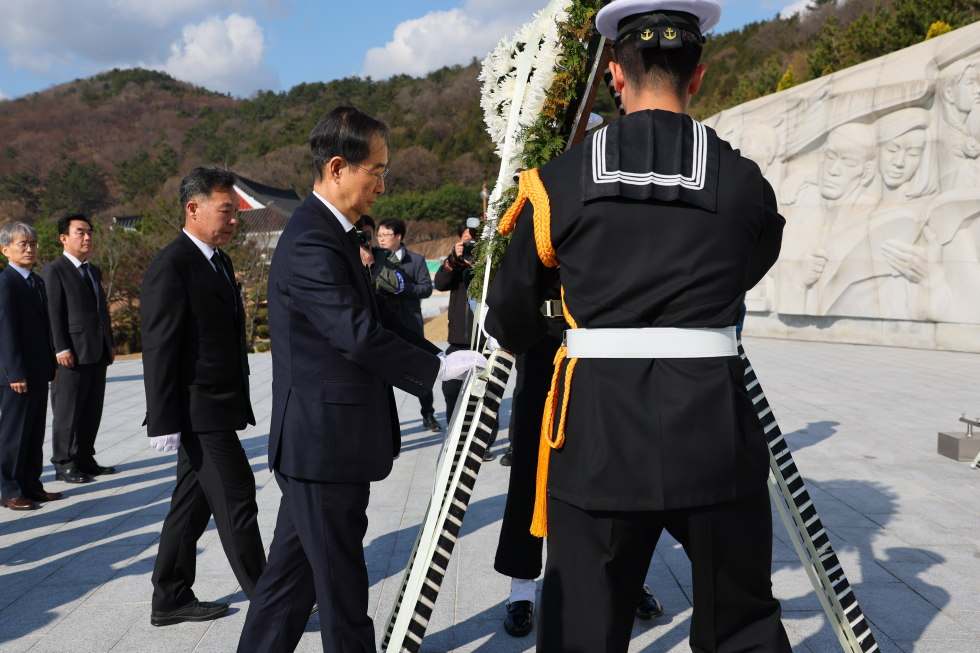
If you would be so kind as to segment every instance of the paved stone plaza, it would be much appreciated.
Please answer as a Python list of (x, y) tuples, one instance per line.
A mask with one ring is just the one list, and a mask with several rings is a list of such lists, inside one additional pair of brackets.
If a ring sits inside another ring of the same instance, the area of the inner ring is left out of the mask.
[[(936, 454), (936, 432), (959, 430), (959, 413), (978, 414), (980, 403), (972, 370), (980, 355), (748, 338), (746, 347), (847, 572), (883, 651), (966, 653), (980, 650), (980, 473)], [(120, 473), (80, 487), (54, 482), (51, 465), (45, 467), (45, 487), (68, 495), (32, 513), (0, 512), (0, 650), (84, 653), (235, 651), (248, 606), (229, 567), (212, 526), (201, 542), (195, 591), (202, 600), (231, 600), (231, 615), (212, 623), (156, 628), (149, 626), (150, 574), (173, 483), (176, 455), (150, 451), (142, 424), (144, 409), (141, 362), (132, 360), (111, 366), (98, 458), (100, 464), (116, 466)], [(501, 623), (510, 582), (493, 572), (492, 563), (506, 494), (508, 471), (495, 462), (484, 465), (423, 651), (532, 652), (535, 635), (517, 641), (504, 633)], [(398, 393), (405, 445), (389, 479), (374, 486), (365, 548), (372, 586), (370, 608), (380, 637), (429, 496), (441, 435), (421, 431), (417, 400)], [(647, 580), (668, 614), (651, 624), (636, 624), (631, 652), (689, 651), (690, 567), (680, 547), (665, 534)], [(773, 580), (795, 651), (831, 652), (840, 649), (775, 512)], [(280, 493), (266, 468), (266, 441), (271, 402), (271, 357), (251, 356), (253, 401), (259, 425), (240, 434), (255, 471), (263, 542), (271, 542)], [(314, 617), (300, 646), (303, 651), (320, 651), (319, 624)], [(506, 416), (495, 453), (506, 448)]]

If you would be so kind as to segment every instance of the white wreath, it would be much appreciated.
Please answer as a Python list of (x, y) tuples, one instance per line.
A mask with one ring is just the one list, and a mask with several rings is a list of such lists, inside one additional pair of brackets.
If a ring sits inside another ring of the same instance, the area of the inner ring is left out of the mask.
[[(480, 77), (483, 83), (481, 101), (488, 133), (496, 146), (496, 154), (501, 158), (501, 170), (489, 204), (499, 199), (503, 191), (514, 185), (513, 177), (519, 166), (525, 140), (520, 137), (521, 130), (532, 126), (541, 114), (547, 95), (556, 75), (555, 68), (561, 54), (558, 23), (567, 20), (567, 9), (573, 5), (574, 0), (552, 0), (548, 6), (534, 16), (533, 20), (520, 28), (512, 38), (504, 37), (484, 61)], [(513, 115), (515, 95), (520, 95), (519, 114)], [(488, 216), (493, 222), (496, 217), (488, 205)], [(520, 80), (522, 69), (527, 71)]]

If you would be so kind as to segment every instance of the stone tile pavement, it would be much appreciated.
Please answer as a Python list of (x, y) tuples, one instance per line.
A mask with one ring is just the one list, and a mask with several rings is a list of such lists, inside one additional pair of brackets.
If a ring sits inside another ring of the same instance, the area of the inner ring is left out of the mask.
[[(980, 472), (936, 455), (936, 431), (957, 429), (959, 412), (980, 412), (980, 400), (970, 368), (980, 362), (980, 355), (748, 338), (745, 345), (799, 464), (883, 651), (950, 652), (980, 651)], [(232, 614), (212, 623), (153, 628), (149, 624), (150, 574), (172, 487), (176, 455), (150, 451), (141, 423), (144, 412), (141, 362), (128, 360), (110, 368), (105, 416), (98, 444), (100, 463), (116, 466), (120, 473), (80, 487), (53, 482), (53, 468), (45, 467), (45, 487), (68, 495), (32, 513), (0, 512), (0, 651), (141, 652), (235, 651), (248, 606), (227, 563), (212, 525), (199, 544), (197, 595), (205, 600), (230, 599)], [(517, 652), (534, 650), (533, 636), (518, 641), (504, 634), (501, 623), (509, 582), (492, 571), (492, 563), (507, 487), (508, 470), (494, 462), (484, 466), (423, 649), (427, 651)], [(421, 431), (416, 399), (398, 393), (405, 443), (390, 478), (374, 486), (365, 548), (372, 587), (369, 609), (380, 637), (429, 496), (441, 435)], [(664, 535), (646, 579), (668, 614), (651, 624), (636, 624), (631, 652), (686, 652), (691, 613), (690, 566), (678, 544)], [(840, 650), (775, 512), (773, 581), (795, 652)], [(240, 433), (255, 472), (263, 540), (269, 546), (281, 493), (266, 469), (266, 446), (270, 408), (270, 356), (252, 356), (252, 393), (258, 426)], [(314, 617), (300, 646), (302, 651), (320, 651), (319, 622)], [(499, 458), (506, 445), (506, 418), (495, 450)]]

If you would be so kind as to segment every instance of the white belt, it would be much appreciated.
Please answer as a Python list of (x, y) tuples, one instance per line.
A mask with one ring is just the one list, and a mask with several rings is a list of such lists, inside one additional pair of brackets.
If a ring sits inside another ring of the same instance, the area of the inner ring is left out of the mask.
[(733, 326), (719, 329), (657, 328), (624, 328), (569, 329), (565, 331), (567, 358), (695, 358), (737, 356), (736, 328)]

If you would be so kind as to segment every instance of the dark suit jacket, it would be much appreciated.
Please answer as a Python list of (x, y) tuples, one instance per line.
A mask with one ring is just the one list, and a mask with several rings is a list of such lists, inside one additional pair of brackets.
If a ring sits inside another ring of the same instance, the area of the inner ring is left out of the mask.
[[(212, 268), (211, 264), (190, 238), (182, 233), (156, 255), (146, 272), (141, 289), (141, 324), (148, 431), (150, 437), (180, 432), (204, 432), (240, 430), (255, 422), (250, 402), (248, 381), (249, 371), (245, 338), (245, 314), (239, 291), (233, 306), (227, 279)], [(221, 253), (228, 275), (234, 279), (231, 259)]]
[(270, 269), (268, 296), (273, 365), (273, 401), (268, 456), (270, 467), (290, 476), (321, 482), (360, 482), (381, 480), (387, 476), (401, 440), (391, 385), (420, 397), (433, 388), (439, 370), (438, 349), (412, 330), (382, 301), (376, 302), (373, 286), (356, 249), (337, 219), (317, 197), (311, 194), (293, 215), (279, 239)]
[(98, 287), (98, 305), (92, 299), (92, 295), (86, 288), (86, 282), (80, 271), (67, 257), (62, 255), (45, 266), (40, 273), (45, 282), (48, 294), (52, 333), (56, 352), (71, 350), (76, 358), (76, 364), (90, 364), (99, 362), (106, 351), (114, 346), (106, 295), (102, 287), (101, 270), (90, 264), (90, 271)]
[[(549, 325), (539, 308), (559, 275), (567, 307), (580, 328), (643, 327), (719, 328), (737, 325), (745, 292), (758, 282), (778, 258), (784, 221), (777, 211), (775, 194), (757, 166), (722, 142), (715, 213), (679, 201), (637, 200), (615, 197), (582, 202), (582, 144), (543, 166), (539, 173), (551, 201), (551, 237), (561, 268), (545, 268), (537, 254), (533, 230), (533, 206), (526, 203), (488, 296), (489, 312), (485, 327), (508, 350), (521, 354), (545, 336)], [(550, 454), (549, 496), (587, 510), (661, 510), (722, 503), (762, 488), (770, 471), (766, 440), (743, 380), (743, 364), (738, 356), (711, 358), (667, 359), (579, 359), (571, 381), (564, 447)]]
[(421, 300), (430, 297), (433, 291), (433, 286), (429, 271), (424, 257), (420, 254), (406, 250), (401, 262), (406, 274), (409, 278), (404, 291), (398, 295), (400, 299), (400, 316), (407, 325), (419, 333), (424, 333), (424, 323), (421, 306)]
[[(51, 334), (47, 304), (12, 266), (8, 265), (0, 275), (0, 364), (4, 373), (0, 380), (0, 386), (9, 387), (10, 383), (26, 379), (29, 389), (50, 382), (54, 376), (57, 364)], [(44, 291), (44, 281), (38, 277), (39, 284)]]

